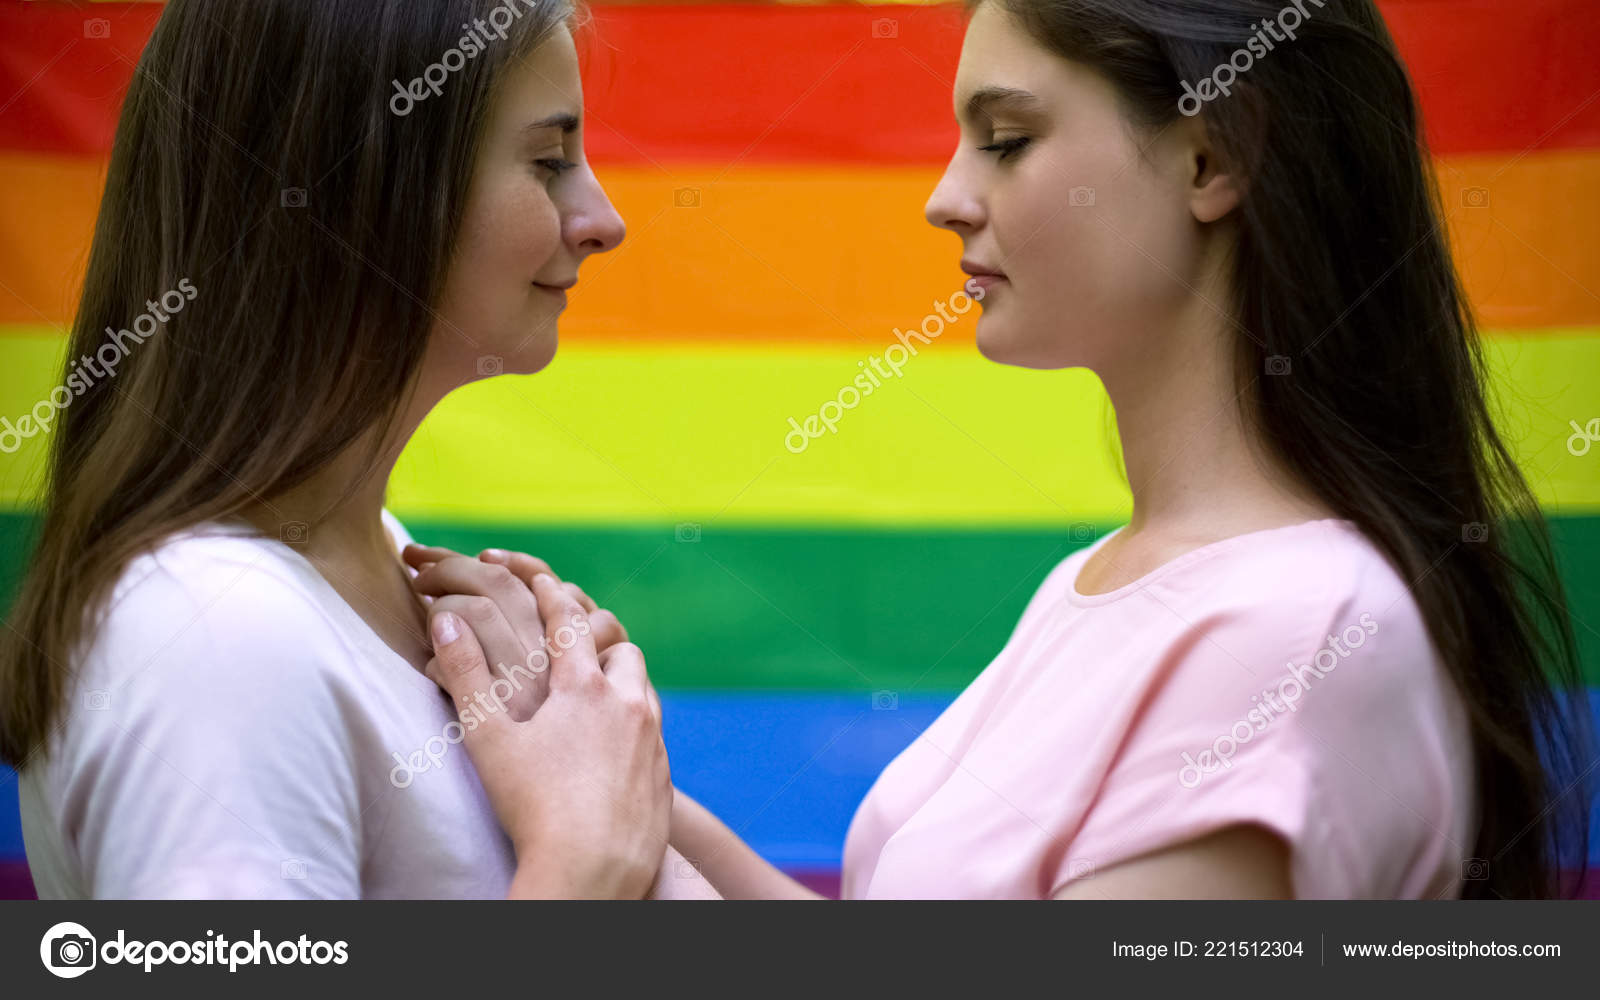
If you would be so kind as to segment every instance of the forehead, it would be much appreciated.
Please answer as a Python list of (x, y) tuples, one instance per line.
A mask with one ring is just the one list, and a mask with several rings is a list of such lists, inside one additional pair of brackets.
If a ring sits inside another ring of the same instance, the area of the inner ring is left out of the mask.
[(969, 19), (963, 42), (956, 79), (955, 96), (961, 104), (977, 88), (990, 85), (1013, 86), (1023, 74), (1027, 63), (1037, 59), (1041, 53), (1030, 39), (997, 4), (991, 2), (978, 5)]
[(1050, 86), (1058, 60), (1045, 50), (996, 3), (988, 2), (977, 7), (968, 22), (952, 96), (957, 117), (963, 119), (974, 96), (999, 91), (1027, 92), (1040, 95)]
[(578, 59), (573, 39), (565, 26), (559, 26), (522, 59), (508, 66), (498, 96), (497, 117), (541, 116), (559, 110), (576, 113), (582, 106), (582, 90)]

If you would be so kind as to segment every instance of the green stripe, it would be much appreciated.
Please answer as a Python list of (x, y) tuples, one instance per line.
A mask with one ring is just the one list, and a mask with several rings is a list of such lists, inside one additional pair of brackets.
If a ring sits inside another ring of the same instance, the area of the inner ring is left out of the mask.
[[(473, 552), (495, 545), (537, 553), (617, 613), (648, 655), (653, 679), (662, 688), (799, 689), (946, 693), (964, 687), (1004, 644), (1028, 599), (1055, 563), (1111, 525), (1043, 530), (962, 530), (824, 529), (705, 525), (697, 541), (678, 540), (676, 526), (579, 527), (510, 525), (491, 527), (408, 518), (398, 511), (418, 540)], [(1600, 684), (1600, 517), (1556, 517), (1552, 529), (1572, 604), (1589, 683)], [(0, 514), (0, 550), (7, 596), (24, 560), (32, 517)]]

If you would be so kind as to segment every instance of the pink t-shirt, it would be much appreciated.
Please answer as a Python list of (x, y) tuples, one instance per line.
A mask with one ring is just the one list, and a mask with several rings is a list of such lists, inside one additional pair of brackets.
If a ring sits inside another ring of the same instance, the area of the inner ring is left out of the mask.
[(1352, 522), (1329, 519), (1240, 535), (1195, 549), (1116, 591), (1085, 597), (1074, 587), (1080, 568), (1105, 539), (1065, 559), (1046, 579), (996, 660), (882, 774), (852, 820), (844, 852), (844, 898), (1048, 898), (1065, 885), (1130, 859), (1240, 823), (1260, 823), (1288, 841), (1297, 898), (1427, 898), (1459, 896), (1476, 829), (1472, 756), (1463, 705), (1433, 648), (1405, 582)]

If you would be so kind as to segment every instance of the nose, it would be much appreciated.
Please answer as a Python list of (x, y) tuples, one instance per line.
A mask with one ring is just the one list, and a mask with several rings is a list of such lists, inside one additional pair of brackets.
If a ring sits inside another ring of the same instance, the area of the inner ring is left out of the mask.
[(960, 167), (960, 157), (958, 153), (950, 163), (940, 181), (926, 202), (925, 217), (931, 225), (965, 235), (982, 228), (986, 220), (983, 205)]
[(625, 224), (605, 193), (592, 171), (585, 165), (582, 181), (565, 216), (563, 226), (563, 238), (580, 260), (590, 254), (614, 250), (622, 241), (626, 232)]

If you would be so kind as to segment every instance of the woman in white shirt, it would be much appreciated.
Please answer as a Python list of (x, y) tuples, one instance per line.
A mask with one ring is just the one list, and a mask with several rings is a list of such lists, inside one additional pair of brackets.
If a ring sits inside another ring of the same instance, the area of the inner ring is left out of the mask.
[[(10, 619), (0, 669), (0, 756), (20, 771), (25, 843), (41, 897), (276, 897), (642, 895), (661, 863), (670, 795), (656, 703), (639, 655), (578, 591), (558, 588), (560, 605), (585, 633), (549, 680), (515, 652), (502, 659), (551, 700), (532, 721), (529, 683), (470, 737), (479, 749), (521, 732), (573, 752), (559, 762), (517, 757), (524, 776), (541, 784), (543, 809), (500, 824), (465, 752), (456, 709), (424, 672), (432, 658), (427, 609), (396, 551), (410, 538), (382, 508), (387, 476), (409, 436), (443, 395), (482, 376), (539, 371), (556, 352), (556, 322), (584, 258), (616, 247), (625, 229), (583, 158), (581, 83), (563, 0), (334, 0), (240, 4), (224, 17), (195, 0), (170, 0), (126, 96), (62, 386), (35, 410), (51, 460), (37, 546)], [(546, 626), (532, 595), (521, 583), (503, 598), (443, 597), (432, 610), (459, 613), (491, 651), (540, 649)]]

